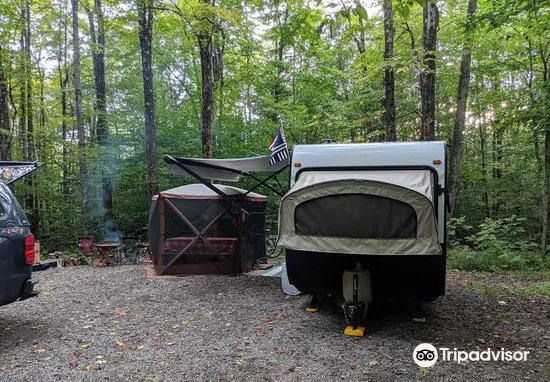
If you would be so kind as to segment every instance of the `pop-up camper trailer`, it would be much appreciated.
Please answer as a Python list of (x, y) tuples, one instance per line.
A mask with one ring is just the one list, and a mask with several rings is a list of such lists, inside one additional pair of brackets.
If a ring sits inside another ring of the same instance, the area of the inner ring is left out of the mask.
[(355, 329), (364, 317), (367, 304), (372, 300), (383, 300), (412, 302), (431, 301), (444, 294), (445, 288), (446, 238), (445, 184), (446, 142), (402, 142), (394, 143), (296, 145), (291, 155), (290, 190), (284, 197), (280, 208), (278, 245), (286, 249), (286, 265), (290, 282), (301, 291), (315, 296), (330, 295), (342, 298), (347, 320)]

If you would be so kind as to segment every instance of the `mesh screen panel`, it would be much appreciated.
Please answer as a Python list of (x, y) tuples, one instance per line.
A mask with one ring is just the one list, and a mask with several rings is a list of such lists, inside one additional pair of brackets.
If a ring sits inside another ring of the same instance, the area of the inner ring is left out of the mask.
[(382, 239), (397, 238), (415, 238), (417, 230), (417, 217), (415, 211), (409, 204), (393, 199), (380, 196), (365, 194), (337, 194), (309, 200), (297, 206), (295, 212), (295, 229), (297, 234), (312, 236), (326, 236), (360, 238), (378, 238)]

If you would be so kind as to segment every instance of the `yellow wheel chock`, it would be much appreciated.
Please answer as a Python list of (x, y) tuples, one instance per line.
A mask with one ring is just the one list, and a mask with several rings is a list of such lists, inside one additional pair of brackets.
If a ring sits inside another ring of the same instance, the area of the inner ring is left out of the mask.
[(347, 326), (344, 331), (344, 334), (347, 336), (364, 336), (365, 328), (363, 327), (358, 327), (355, 329), (354, 330), (353, 326)]

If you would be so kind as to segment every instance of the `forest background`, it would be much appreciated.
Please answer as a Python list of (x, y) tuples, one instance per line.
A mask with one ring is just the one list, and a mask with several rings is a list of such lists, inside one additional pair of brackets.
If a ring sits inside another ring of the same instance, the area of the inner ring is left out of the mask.
[[(451, 219), (449, 226), (451, 267), (494, 271), (548, 268), (550, 153), (550, 0), (172, 0), (3, 0), (0, 4), (0, 160), (40, 161), (44, 166), (14, 188), (45, 251), (76, 249), (76, 235), (91, 234), (100, 240), (146, 228), (150, 195), (192, 181), (169, 175), (163, 161), (164, 154), (226, 158), (269, 154), (267, 144), (282, 122), (289, 145), (333, 139), (338, 142), (441, 140), (449, 142)], [(270, 210), (276, 210), (279, 199), (270, 193)], [(269, 228), (274, 231), (276, 222), (269, 219)]]

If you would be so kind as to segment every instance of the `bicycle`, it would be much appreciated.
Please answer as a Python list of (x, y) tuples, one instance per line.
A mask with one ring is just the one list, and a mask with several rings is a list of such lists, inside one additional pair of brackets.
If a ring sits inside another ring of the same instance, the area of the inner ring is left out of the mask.
[(266, 239), (266, 255), (268, 258), (272, 258), (272, 259), (281, 257), (285, 254), (284, 249), (285, 248), (277, 247), (277, 235), (275, 234), (270, 234), (270, 231), (266, 229), (265, 237)]

